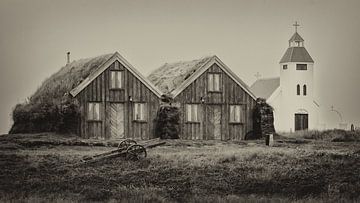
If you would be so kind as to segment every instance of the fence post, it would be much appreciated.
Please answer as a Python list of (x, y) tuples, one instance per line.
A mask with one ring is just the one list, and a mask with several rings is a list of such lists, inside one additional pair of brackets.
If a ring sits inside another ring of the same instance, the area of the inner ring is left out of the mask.
[(266, 134), (266, 145), (271, 147), (272, 145), (273, 147), (273, 141), (274, 143), (273, 138), (273, 134)]

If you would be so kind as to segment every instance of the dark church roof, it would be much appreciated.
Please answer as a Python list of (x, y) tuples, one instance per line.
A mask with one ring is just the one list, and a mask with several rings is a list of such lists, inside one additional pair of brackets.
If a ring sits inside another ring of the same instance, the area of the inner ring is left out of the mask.
[(258, 98), (268, 99), (277, 88), (279, 87), (280, 83), (280, 78), (278, 77), (276, 78), (268, 78), (260, 79), (254, 82), (253, 85), (251, 85), (250, 89), (256, 96)]
[(281, 57), (280, 63), (293, 62), (309, 62), (314, 63), (314, 62), (310, 55), (305, 48), (306, 47), (289, 47), (282, 58)]
[(299, 42), (303, 42), (304, 40), (296, 31), (290, 39), (289, 38), (290, 43), (292, 41)]
[[(289, 40), (289, 47), (286, 51), (282, 58), (281, 57), (280, 63), (295, 62), (309, 62), (313, 63), (314, 62), (310, 55), (307, 51), (303, 45), (304, 40), (296, 31), (291, 38)], [(293, 42), (301, 43), (301, 46), (290, 46), (290, 43)]]

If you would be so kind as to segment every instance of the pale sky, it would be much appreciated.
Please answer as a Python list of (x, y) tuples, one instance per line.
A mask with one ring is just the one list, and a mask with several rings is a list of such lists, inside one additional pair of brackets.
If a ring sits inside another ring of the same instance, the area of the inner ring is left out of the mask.
[(288, 40), (294, 32), (292, 24), (297, 20), (300, 24), (298, 32), (305, 40), (305, 46), (315, 62), (315, 89), (316, 99), (321, 106), (322, 122), (328, 126), (335, 125), (338, 121), (337, 115), (329, 111), (332, 104), (343, 116), (344, 121), (360, 127), (360, 90), (360, 9), (360, 0), (244, 0), (240, 1), (198, 0), (133, 0), (121, 1), (63, 0), (59, 1), (43, 0), (0, 0), (0, 134), (8, 132), (12, 122), (10, 115), (13, 107), (33, 94), (45, 79), (60, 69), (66, 62), (66, 52), (70, 51), (72, 60), (100, 55), (117, 51), (121, 54), (144, 75), (167, 62), (195, 59), (212, 54), (216, 55), (250, 86), (255, 80), (254, 74), (258, 72), (264, 77), (275, 77), (279, 75), (279, 61), (288, 46)]

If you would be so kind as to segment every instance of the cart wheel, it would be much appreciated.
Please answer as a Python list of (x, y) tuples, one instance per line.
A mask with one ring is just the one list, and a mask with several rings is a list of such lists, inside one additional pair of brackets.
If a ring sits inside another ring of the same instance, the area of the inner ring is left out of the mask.
[(134, 140), (130, 139), (126, 139), (122, 141), (118, 144), (118, 148), (121, 149), (126, 149), (130, 146), (132, 145), (136, 145), (138, 143)]
[(147, 155), (147, 153), (145, 147), (141, 145), (136, 144), (128, 147), (127, 150), (126, 156), (127, 160), (137, 160), (144, 159)]

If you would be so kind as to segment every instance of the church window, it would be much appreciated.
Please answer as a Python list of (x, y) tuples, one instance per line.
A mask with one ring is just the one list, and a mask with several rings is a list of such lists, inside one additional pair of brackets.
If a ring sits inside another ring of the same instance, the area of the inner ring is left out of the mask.
[(298, 83), (297, 88), (297, 95), (300, 95), (300, 85)]
[(307, 70), (307, 64), (296, 64), (296, 70)]
[(283, 65), (283, 69), (286, 70), (288, 68), (287, 65)]
[(303, 95), (306, 96), (307, 94), (307, 86), (305, 85), (303, 85)]
[(208, 76), (208, 91), (215, 92), (219, 92), (220, 90), (220, 74), (216, 73), (209, 73)]

